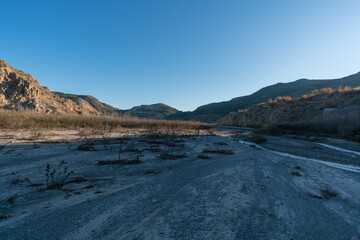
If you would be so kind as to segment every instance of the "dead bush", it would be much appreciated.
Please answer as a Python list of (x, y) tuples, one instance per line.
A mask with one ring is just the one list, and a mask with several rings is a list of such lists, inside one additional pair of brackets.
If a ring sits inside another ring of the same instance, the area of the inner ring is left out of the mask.
[(100, 165), (127, 165), (140, 164), (143, 162), (141, 161), (137, 158), (138, 159), (126, 160), (106, 160), (98, 161), (97, 164)]
[(61, 189), (64, 185), (69, 183), (68, 180), (70, 176), (74, 174), (74, 172), (73, 171), (69, 171), (67, 164), (65, 161), (61, 161), (56, 167), (52, 167), (49, 163), (46, 165), (45, 172), (45, 183), (33, 183), (29, 178), (25, 178), (26, 181), (29, 182), (31, 187), (47, 186), (46, 187), (46, 189)]
[(232, 150), (230, 149), (219, 149), (213, 150), (209, 149), (205, 149), (201, 152), (206, 153), (211, 153), (220, 154), (229, 155), (234, 154)]
[(338, 193), (326, 187), (327, 188), (321, 189), (322, 198), (323, 197), (324, 199), (328, 199), (332, 197), (337, 197), (338, 195)]
[[(134, 148), (134, 143), (132, 140), (129, 144), (126, 140), (128, 139), (121, 139), (119, 142), (118, 150), (117, 155), (117, 160), (101, 160), (96, 163), (99, 165), (126, 165), (139, 164), (143, 162), (140, 159), (140, 154), (142, 151)], [(126, 154), (130, 152), (131, 154)]]
[(73, 171), (69, 171), (68, 168), (67, 164), (65, 161), (61, 161), (56, 168), (51, 168), (51, 164), (47, 164), (45, 172), (47, 189), (61, 189), (68, 179), (74, 173)]
[(297, 171), (291, 171), (291, 175), (296, 176), (303, 176)]
[(160, 155), (160, 158), (164, 160), (170, 160), (181, 159), (187, 157), (187, 155), (183, 152), (185, 145), (183, 144), (172, 144), (166, 146), (165, 152)]
[(274, 101), (275, 102), (279, 102), (292, 101), (292, 97), (290, 96), (277, 96)]

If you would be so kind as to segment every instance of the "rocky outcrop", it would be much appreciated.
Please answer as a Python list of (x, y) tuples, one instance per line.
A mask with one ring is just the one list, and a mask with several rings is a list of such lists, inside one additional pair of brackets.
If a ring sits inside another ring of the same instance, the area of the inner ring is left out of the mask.
[(4, 61), (0, 59), (0, 108), (11, 110), (31, 110), (36, 112), (49, 113), (74, 114), (94, 114), (99, 115), (100, 113), (93, 108), (90, 104), (83, 102), (75, 102), (71, 100), (60, 97), (54, 94), (46, 87), (41, 86), (37, 80), (30, 75), (22, 71), (13, 68)]
[(355, 89), (341, 92), (337, 91), (330, 93), (318, 94), (313, 96), (297, 98), (290, 101), (281, 101), (254, 105), (244, 110), (240, 110), (237, 112), (232, 112), (227, 116), (219, 120), (217, 123), (223, 125), (248, 126), (261, 126), (270, 124), (290, 124), (298, 122), (343, 122), (348, 124), (359, 125), (360, 123), (360, 89)]

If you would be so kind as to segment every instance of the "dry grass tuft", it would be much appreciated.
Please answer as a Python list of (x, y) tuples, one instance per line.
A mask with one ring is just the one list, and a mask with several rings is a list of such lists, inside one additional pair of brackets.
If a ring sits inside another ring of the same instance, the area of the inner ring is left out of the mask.
[(275, 102), (279, 102), (292, 101), (293, 100), (291, 96), (277, 96), (274, 101)]
[(142, 119), (126, 117), (100, 116), (69, 115), (51, 114), (47, 114), (25, 111), (19, 112), (4, 110), (0, 110), (0, 129), (77, 129), (81, 129), (85, 130), (90, 129), (98, 131), (96, 132), (107, 134), (111, 130), (115, 130), (123, 128), (127, 128), (148, 129), (152, 131), (160, 131), (159, 128), (163, 132), (172, 132), (176, 130), (192, 129), (195, 130), (206, 130), (212, 127), (208, 124), (198, 122), (184, 121), (156, 120)]

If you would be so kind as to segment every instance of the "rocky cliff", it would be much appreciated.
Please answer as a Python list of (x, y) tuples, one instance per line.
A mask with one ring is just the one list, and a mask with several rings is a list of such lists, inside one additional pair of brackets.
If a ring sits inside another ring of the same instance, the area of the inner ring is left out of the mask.
[(162, 119), (169, 115), (176, 113), (178, 110), (164, 104), (157, 104), (137, 106), (127, 110), (121, 110), (101, 102), (93, 96), (87, 95), (81, 95), (69, 94), (58, 92), (52, 92), (46, 87), (40, 86), (39, 82), (30, 75), (22, 71), (13, 68), (4, 61), (0, 59), (0, 109), (14, 110), (18, 111), (27, 110), (44, 113), (76, 114), (93, 115), (102, 115), (125, 116), (156, 119)]
[(223, 125), (248, 126), (261, 126), (275, 124), (287, 124), (306, 123), (308, 124), (315, 123), (319, 124), (336, 123), (336, 126), (348, 126), (355, 127), (360, 125), (360, 88), (350, 90), (344, 91), (336, 91), (328, 93), (321, 93), (310, 95), (305, 95), (301, 97), (290, 100), (281, 100), (274, 102), (263, 103), (251, 106), (247, 109), (236, 112), (232, 112), (227, 116), (219, 120), (217, 123)]
[(100, 114), (92, 106), (85, 101), (74, 102), (74, 101), (60, 97), (54, 94), (46, 87), (42, 87), (37, 80), (30, 75), (22, 71), (13, 68), (4, 61), (0, 59), (0, 108), (11, 110), (30, 110), (38, 112), (47, 113), (76, 114)]

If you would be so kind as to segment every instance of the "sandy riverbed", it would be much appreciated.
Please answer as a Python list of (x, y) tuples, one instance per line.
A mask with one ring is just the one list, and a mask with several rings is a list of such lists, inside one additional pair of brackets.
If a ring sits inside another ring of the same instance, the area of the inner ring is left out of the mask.
[[(14, 133), (2, 133), (0, 152), (0, 227), (1, 239), (349, 239), (360, 236), (360, 184), (359, 161), (360, 144), (333, 139), (322, 139), (318, 141), (280, 137), (264, 136), (268, 141), (258, 145), (246, 140), (251, 132), (233, 128), (225, 129), (212, 136), (157, 137), (149, 138), (135, 134), (122, 138), (126, 134), (102, 139), (81, 139), (76, 132), (52, 133), (51, 140), (14, 137)], [(57, 174), (64, 171), (64, 166), (74, 173), (67, 178), (61, 189), (46, 189), (46, 166), (50, 163), (50, 170), (55, 169), (62, 160), (67, 163), (57, 168)], [(120, 164), (120, 162), (139, 160), (138, 164)]]

